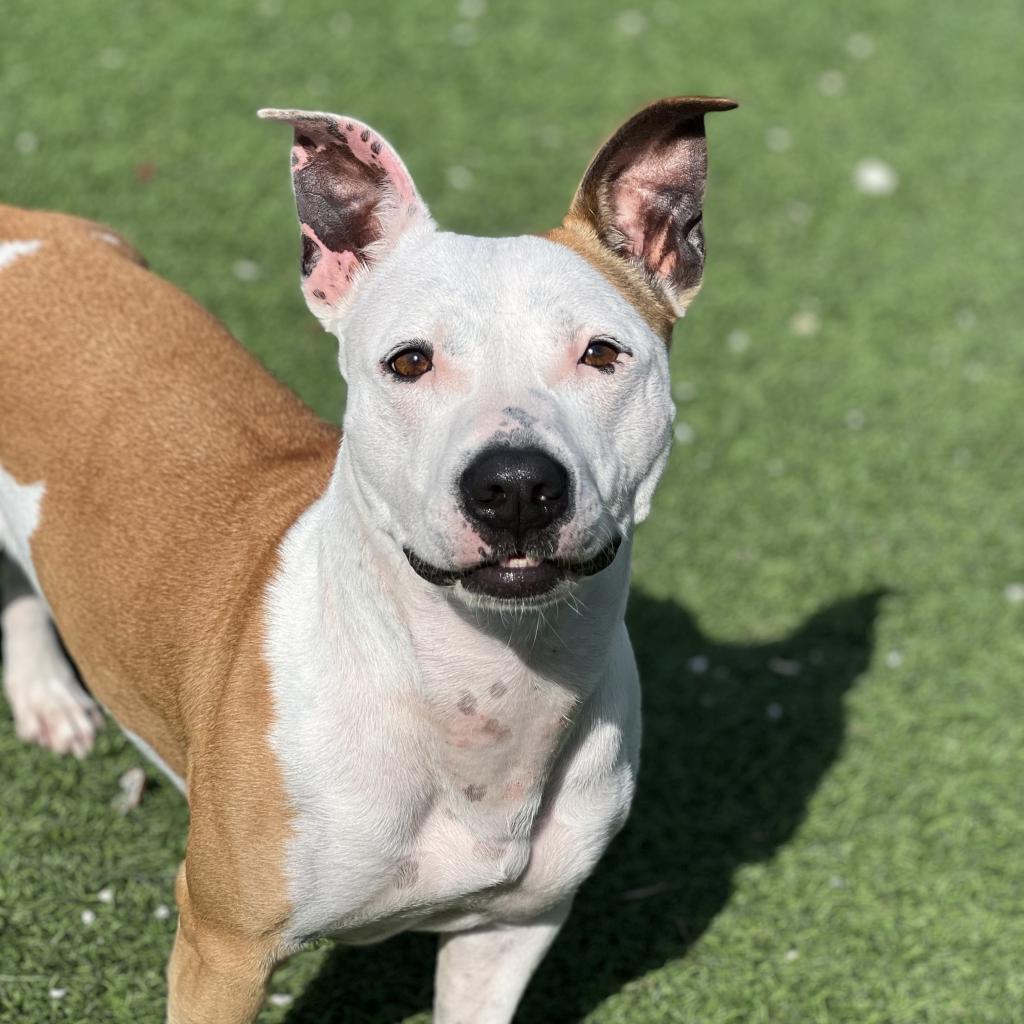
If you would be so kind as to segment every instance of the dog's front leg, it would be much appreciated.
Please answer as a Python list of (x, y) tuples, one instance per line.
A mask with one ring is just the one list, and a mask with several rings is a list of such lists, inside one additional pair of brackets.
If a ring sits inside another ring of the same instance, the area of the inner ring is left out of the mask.
[(434, 1007), (434, 1024), (510, 1024), (521, 997), (532, 975), (549, 948), (568, 915), (571, 905), (570, 899), (532, 922), (513, 925), (496, 925), (442, 936), (436, 971)]
[(182, 870), (176, 887), (180, 913), (177, 934), (168, 967), (168, 999), (167, 1024), (253, 1024), (264, 1002), (268, 982), (278, 959), (260, 942), (227, 932), (198, 919), (190, 904)]
[(233, 938), (180, 924), (168, 968), (168, 1024), (253, 1024), (265, 1000), (266, 986), (274, 964), (263, 962), (258, 951)]

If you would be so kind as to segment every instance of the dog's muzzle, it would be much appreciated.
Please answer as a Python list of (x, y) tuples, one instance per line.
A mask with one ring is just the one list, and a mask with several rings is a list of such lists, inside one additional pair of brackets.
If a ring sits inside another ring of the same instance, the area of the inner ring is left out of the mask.
[(622, 540), (617, 537), (590, 559), (578, 561), (549, 558), (532, 555), (512, 554), (487, 560), (463, 570), (447, 570), (430, 565), (406, 547), (404, 552), (413, 570), (424, 579), (438, 586), (452, 586), (461, 583), (468, 592), (501, 600), (517, 601), (534, 600), (551, 594), (562, 584), (594, 575), (612, 564)]

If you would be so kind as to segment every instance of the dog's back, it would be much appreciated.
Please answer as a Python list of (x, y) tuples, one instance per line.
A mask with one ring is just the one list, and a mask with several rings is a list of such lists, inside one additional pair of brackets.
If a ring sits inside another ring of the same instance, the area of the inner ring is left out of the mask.
[[(176, 773), (185, 775), (184, 732), (203, 720), (186, 709), (204, 700), (203, 679), (216, 677), (224, 659), (235, 657), (247, 624), (236, 621), (241, 595), (263, 586), (273, 569), (276, 540), (327, 485), (339, 433), (315, 417), (295, 396), (271, 377), (217, 321), (181, 292), (145, 269), (139, 253), (107, 228), (74, 217), (0, 207), (0, 308), (5, 322), (0, 338), (0, 541), (42, 591), (86, 682), (125, 727), (143, 737)], [(24, 523), (28, 495), (38, 497), (38, 523)]]

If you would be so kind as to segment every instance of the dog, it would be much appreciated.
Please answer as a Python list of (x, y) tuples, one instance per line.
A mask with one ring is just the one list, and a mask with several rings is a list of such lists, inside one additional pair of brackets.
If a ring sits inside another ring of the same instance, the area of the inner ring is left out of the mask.
[[(702, 284), (707, 114), (737, 106), (727, 99), (685, 97), (657, 101), (626, 121), (594, 156), (562, 224), (544, 235), (483, 239), (438, 231), (403, 161), (380, 133), (352, 118), (287, 109), (259, 113), (293, 128), (291, 168), (301, 234), (301, 288), (311, 312), (340, 340), (339, 365), (349, 387), (343, 437), (270, 376), (214, 318), (146, 268), (135, 249), (107, 228), (68, 216), (0, 207), (0, 546), (6, 554), (3, 636), (4, 685), (21, 738), (83, 757), (105, 710), (188, 797), (191, 827), (174, 889), (180, 916), (167, 974), (169, 1024), (242, 1024), (256, 1020), (274, 966), (320, 936), (367, 944), (409, 929), (439, 933), (434, 1019), (441, 1024), (504, 1024), (567, 916), (575, 893), (628, 815), (637, 770), (641, 695), (625, 620), (633, 527), (646, 517), (671, 444), (670, 333)], [(92, 694), (80, 686), (56, 632)]]

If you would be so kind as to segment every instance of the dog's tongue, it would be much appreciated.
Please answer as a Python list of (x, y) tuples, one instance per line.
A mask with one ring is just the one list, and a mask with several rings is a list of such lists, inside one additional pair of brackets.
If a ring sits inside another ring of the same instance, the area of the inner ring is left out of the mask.
[(501, 560), (499, 563), (502, 567), (515, 569), (522, 568), (531, 568), (536, 567), (541, 564), (542, 560), (538, 558), (525, 556), (512, 556)]

